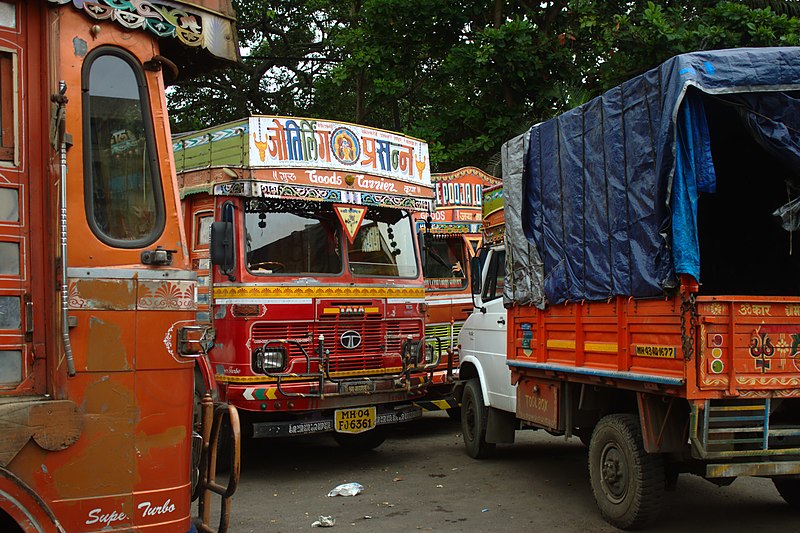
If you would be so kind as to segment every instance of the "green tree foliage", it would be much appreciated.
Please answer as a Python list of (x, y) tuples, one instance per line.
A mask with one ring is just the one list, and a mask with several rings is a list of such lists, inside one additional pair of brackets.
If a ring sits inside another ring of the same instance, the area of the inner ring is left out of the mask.
[(755, 0), (744, 2), (709, 0), (682, 1), (602, 0), (297, 0), (239, 0), (237, 6), (244, 60), (241, 66), (172, 87), (170, 98), (176, 131), (194, 129), (256, 113), (317, 117), (351, 122), (402, 132), (428, 141), (434, 170), (447, 171), (467, 164), (487, 168), (502, 143), (533, 124), (581, 103), (679, 53), (696, 50), (748, 46), (800, 45), (800, 9), (795, 1)]

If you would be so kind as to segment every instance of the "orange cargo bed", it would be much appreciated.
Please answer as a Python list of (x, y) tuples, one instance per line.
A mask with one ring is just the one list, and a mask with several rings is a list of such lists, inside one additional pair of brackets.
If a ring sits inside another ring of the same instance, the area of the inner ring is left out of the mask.
[(697, 297), (695, 316), (688, 309), (682, 314), (680, 296), (669, 299), (634, 300), (619, 297), (606, 302), (567, 303), (542, 309), (516, 306), (509, 310), (509, 331), (508, 362), (515, 374), (554, 376), (576, 382), (614, 384), (636, 390), (656, 390), (690, 399), (703, 399), (729, 397), (799, 397), (800, 391), (800, 297), (717, 296)]

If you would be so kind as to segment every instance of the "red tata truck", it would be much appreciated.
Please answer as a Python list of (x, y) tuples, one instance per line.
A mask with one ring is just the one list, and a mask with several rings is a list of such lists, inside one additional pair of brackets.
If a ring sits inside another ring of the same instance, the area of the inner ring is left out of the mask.
[(432, 382), (423, 401), (417, 402), (427, 410), (444, 409), (455, 416), (461, 411), (451, 393), (458, 370), (458, 358), (457, 341), (460, 330), (473, 308), (469, 264), (482, 242), (481, 217), (483, 189), (501, 183), (498, 179), (475, 167), (465, 167), (453, 172), (432, 174), (431, 178), (434, 188), (434, 211), (427, 213), (417, 213), (416, 229), (419, 236), (425, 285), (425, 299), (427, 306), (425, 317), (425, 328), (426, 336), (435, 349), (443, 354), (432, 376)]
[(589, 480), (600, 511), (607, 521), (620, 528), (637, 528), (651, 521), (665, 504), (664, 491), (675, 486), (680, 473), (694, 473), (722, 486), (743, 475), (770, 478), (782, 497), (794, 507), (800, 506), (800, 258), (797, 252), (800, 216), (800, 103), (800, 48), (761, 48), (698, 52), (678, 56), (571, 111), (535, 126), (503, 147), (507, 271), (503, 295), (508, 312), (507, 360), (516, 389), (516, 416), (523, 426), (580, 437), (588, 443)]
[(202, 319), (210, 320), (217, 338), (209, 354), (221, 398), (240, 409), (243, 435), (266, 437), (331, 432), (341, 445), (371, 449), (384, 441), (384, 426), (421, 416), (421, 409), (412, 402), (423, 395), (431, 378), (429, 368), (438, 362), (438, 353), (426, 348), (424, 326), (425, 293), (412, 213), (431, 210), (433, 196), (426, 143), (400, 134), (330, 121), (286, 117), (254, 116), (206, 130), (178, 136), (174, 142), (187, 234), (192, 245), (193, 264), (199, 276)]

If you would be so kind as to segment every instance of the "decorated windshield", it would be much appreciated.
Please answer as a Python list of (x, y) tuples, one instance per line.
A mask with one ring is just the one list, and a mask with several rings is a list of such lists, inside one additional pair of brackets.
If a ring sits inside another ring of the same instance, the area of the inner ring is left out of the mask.
[(423, 270), (427, 288), (434, 289), (465, 289), (467, 281), (465, 274), (465, 242), (461, 235), (447, 237), (430, 236), (427, 240), (423, 254)]
[(348, 258), (351, 272), (358, 276), (401, 277), (405, 278), (416, 277), (418, 274), (411, 220), (406, 212), (392, 209), (369, 208), (348, 250)]
[(344, 269), (343, 255), (347, 255), (350, 271), (354, 276), (414, 278), (418, 276), (417, 260), (412, 222), (408, 212), (396, 209), (324, 203), (284, 202), (279, 212), (269, 200), (251, 199), (245, 206), (245, 261), (248, 271), (257, 275), (290, 275), (341, 274)]
[(246, 263), (248, 270), (255, 274), (335, 274), (342, 272), (342, 262), (338, 226), (338, 222), (333, 214), (315, 213), (267, 212), (247, 212), (245, 216), (246, 244)]

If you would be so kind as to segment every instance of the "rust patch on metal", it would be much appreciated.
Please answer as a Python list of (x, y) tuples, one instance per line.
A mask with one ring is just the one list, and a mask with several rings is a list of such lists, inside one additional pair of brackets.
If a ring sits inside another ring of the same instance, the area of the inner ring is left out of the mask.
[(184, 426), (174, 426), (163, 431), (157, 434), (147, 434), (143, 432), (138, 432), (136, 441), (138, 453), (145, 455), (149, 454), (151, 450), (158, 449), (168, 448), (177, 446), (187, 440), (187, 428)]
[(86, 370), (90, 371), (97, 370), (109, 371), (120, 370), (129, 370), (125, 348), (121, 335), (120, 324), (105, 322), (93, 316), (90, 319), (86, 355)]
[(74, 309), (121, 310), (134, 310), (136, 306), (135, 284), (133, 280), (76, 280), (70, 285), (70, 307)]
[(136, 456), (134, 448), (134, 429), (137, 417), (134, 393), (126, 384), (104, 377), (86, 387), (84, 406), (85, 415), (83, 437), (76, 445), (76, 453), (70, 456), (68, 462), (50, 470), (55, 489), (62, 498), (78, 497), (82, 498), (112, 494), (124, 494), (132, 492), (137, 481)]

